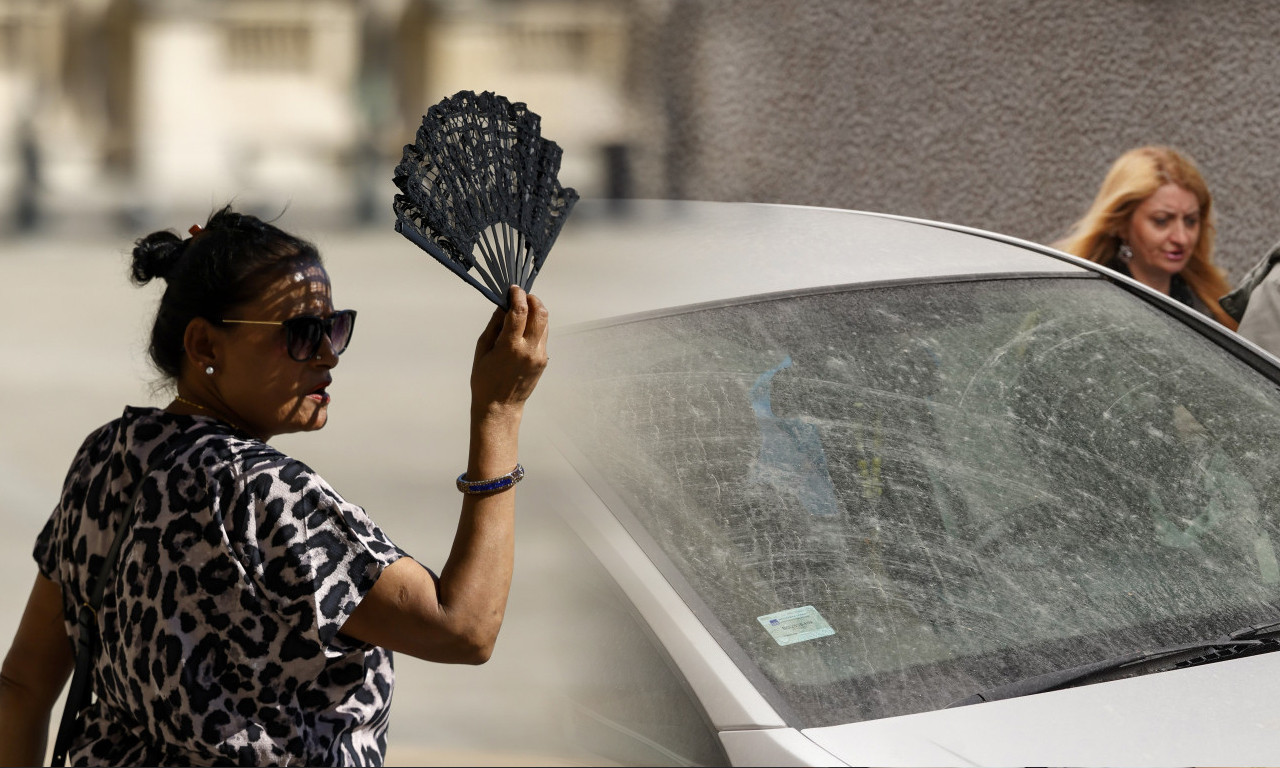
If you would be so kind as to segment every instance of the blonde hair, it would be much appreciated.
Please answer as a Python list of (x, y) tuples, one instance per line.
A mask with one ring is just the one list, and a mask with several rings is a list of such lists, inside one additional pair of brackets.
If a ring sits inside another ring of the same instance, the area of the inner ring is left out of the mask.
[(1180, 275), (1194, 293), (1208, 308), (1215, 320), (1234, 330), (1238, 324), (1219, 306), (1218, 299), (1230, 291), (1225, 273), (1216, 266), (1212, 257), (1215, 228), (1212, 213), (1212, 196), (1194, 161), (1169, 147), (1145, 146), (1125, 152), (1112, 164), (1091, 206), (1066, 237), (1054, 244), (1057, 248), (1082, 258), (1108, 266), (1114, 266), (1119, 262), (1118, 249), (1121, 242), (1120, 234), (1129, 223), (1138, 206), (1165, 184), (1173, 183), (1195, 195), (1199, 203), (1201, 224), (1199, 238)]

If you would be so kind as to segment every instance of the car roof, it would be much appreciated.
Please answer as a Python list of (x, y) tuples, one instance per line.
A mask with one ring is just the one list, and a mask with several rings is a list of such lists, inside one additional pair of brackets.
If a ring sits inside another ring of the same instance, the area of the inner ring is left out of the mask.
[(576, 323), (692, 305), (730, 301), (756, 295), (810, 290), (824, 287), (892, 281), (924, 281), (971, 276), (1058, 274), (1086, 274), (1095, 266), (1040, 245), (984, 231), (936, 222), (857, 211), (769, 204), (647, 200), (583, 201), (571, 216), (534, 289), (556, 312), (559, 323)]

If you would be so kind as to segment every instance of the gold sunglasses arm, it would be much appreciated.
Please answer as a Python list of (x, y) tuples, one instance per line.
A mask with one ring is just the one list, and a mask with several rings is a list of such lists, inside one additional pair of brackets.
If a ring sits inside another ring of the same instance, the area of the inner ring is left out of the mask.
[(270, 325), (283, 325), (284, 321), (265, 321), (239, 320), (225, 319), (220, 322), (232, 324), (247, 324)]

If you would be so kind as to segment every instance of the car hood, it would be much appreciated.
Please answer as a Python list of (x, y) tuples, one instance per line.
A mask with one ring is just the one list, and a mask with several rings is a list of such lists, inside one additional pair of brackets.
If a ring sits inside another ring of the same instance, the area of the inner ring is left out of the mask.
[(1142, 765), (1274, 765), (1280, 763), (1280, 706), (1274, 694), (1274, 682), (1280, 674), (1280, 654), (1274, 653), (1019, 698), (866, 722), (805, 730), (804, 735), (849, 765), (905, 766), (1040, 765), (1105, 766)]

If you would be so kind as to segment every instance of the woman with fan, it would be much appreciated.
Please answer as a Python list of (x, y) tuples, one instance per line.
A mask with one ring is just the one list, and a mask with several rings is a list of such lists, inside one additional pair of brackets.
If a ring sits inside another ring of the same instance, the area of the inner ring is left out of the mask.
[(1214, 264), (1212, 198), (1203, 177), (1190, 159), (1169, 147), (1145, 146), (1125, 152), (1112, 164), (1090, 208), (1066, 238), (1054, 245), (1069, 253), (1108, 266), (1211, 317), (1234, 330), (1238, 323), (1217, 303), (1230, 289), (1223, 272)]
[(153, 326), (149, 355), (177, 390), (166, 409), (134, 408), (89, 435), (71, 465), (59, 503), (35, 544), (39, 573), (0, 679), (0, 763), (32, 765), (43, 761), (51, 709), (78, 658), (72, 642), (89, 649), (68, 699), (87, 686), (97, 697), (60, 731), (55, 757), (72, 763), (129, 765), (236, 764), (381, 764), (393, 681), (390, 650), (437, 662), (478, 664), (488, 660), (503, 618), (513, 565), (514, 485), (523, 475), (516, 446), (523, 407), (545, 367), (548, 315), (540, 301), (513, 286), (507, 311), (497, 310), (478, 340), (473, 364), (470, 455), (459, 484), (463, 510), (451, 553), (438, 576), (406, 556), (359, 507), (346, 501), (309, 467), (268, 446), (274, 435), (323, 428), (333, 371), (352, 336), (356, 312), (334, 308), (328, 276), (313, 245), (227, 207), (185, 238), (159, 231), (137, 241), (132, 276), (140, 285), (160, 276), (168, 283)]

